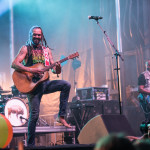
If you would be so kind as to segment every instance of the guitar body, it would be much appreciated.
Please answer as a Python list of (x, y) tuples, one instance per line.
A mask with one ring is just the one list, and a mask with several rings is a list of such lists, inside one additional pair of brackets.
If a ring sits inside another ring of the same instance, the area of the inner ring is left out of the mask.
[[(36, 76), (33, 74), (29, 72), (18, 71), (14, 71), (12, 76), (14, 83), (16, 87), (19, 91), (19, 92), (24, 93), (26, 94), (31, 92), (42, 82), (48, 80), (49, 76), (49, 75), (48, 71), (44, 72), (44, 73), (41, 77), (37, 76)], [(42, 69), (46, 67), (43, 64), (39, 63), (37, 64), (36, 64), (28, 68), (37, 68)]]

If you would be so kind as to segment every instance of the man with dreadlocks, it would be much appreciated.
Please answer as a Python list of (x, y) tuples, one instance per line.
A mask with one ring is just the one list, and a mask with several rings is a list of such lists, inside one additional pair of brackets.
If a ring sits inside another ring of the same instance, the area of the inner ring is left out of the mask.
[[(28, 98), (30, 115), (28, 123), (28, 138), (27, 142), (28, 146), (34, 146), (35, 144), (35, 133), (36, 123), (38, 119), (39, 115), (39, 111), (41, 99), (43, 94), (45, 94), (52, 93), (57, 91), (61, 91), (60, 96), (60, 103), (58, 116), (57, 121), (61, 123), (68, 128), (72, 127), (65, 121), (64, 117), (66, 113), (66, 108), (68, 100), (71, 85), (66, 81), (62, 80), (57, 80), (49, 81), (51, 80), (46, 80), (38, 85), (32, 93), (27, 94)], [(29, 72), (33, 74), (39, 74), (39, 75), (43, 74), (43, 70), (38, 68), (30, 68), (28, 67), (38, 63), (42, 63), (46, 66), (54, 63), (53, 57), (52, 56), (51, 49), (48, 47), (42, 31), (41, 27), (37, 26), (34, 26), (30, 29), (29, 34), (29, 40), (28, 40), (26, 45), (21, 47), (20, 51), (16, 57), (12, 64), (12, 68), (13, 68), (18, 71), (22, 71)], [(56, 74), (60, 74), (61, 72), (61, 68), (60, 64), (57, 64), (56, 67), (53, 67), (52, 72)]]

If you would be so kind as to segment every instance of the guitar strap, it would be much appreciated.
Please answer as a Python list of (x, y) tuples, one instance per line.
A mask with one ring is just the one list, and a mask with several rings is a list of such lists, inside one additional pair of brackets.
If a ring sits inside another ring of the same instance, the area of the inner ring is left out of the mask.
[(47, 48), (45, 48), (43, 47), (44, 54), (45, 58), (45, 66), (49, 66), (50, 64), (48, 54)]

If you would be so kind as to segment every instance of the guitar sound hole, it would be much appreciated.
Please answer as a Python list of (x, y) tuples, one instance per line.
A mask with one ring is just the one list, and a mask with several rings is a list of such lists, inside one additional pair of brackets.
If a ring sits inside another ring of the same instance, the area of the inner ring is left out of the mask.
[(37, 82), (41, 79), (41, 76), (37, 74), (35, 74), (32, 79), (32, 82), (36, 83)]

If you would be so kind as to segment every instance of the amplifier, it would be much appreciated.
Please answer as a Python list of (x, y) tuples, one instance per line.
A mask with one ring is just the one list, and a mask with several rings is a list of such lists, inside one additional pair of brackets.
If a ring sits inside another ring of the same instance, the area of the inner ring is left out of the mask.
[(108, 88), (96, 87), (88, 87), (86, 88), (79, 88), (76, 90), (76, 94), (80, 100), (109, 100), (109, 95)]

